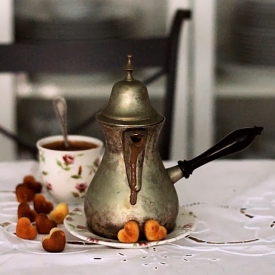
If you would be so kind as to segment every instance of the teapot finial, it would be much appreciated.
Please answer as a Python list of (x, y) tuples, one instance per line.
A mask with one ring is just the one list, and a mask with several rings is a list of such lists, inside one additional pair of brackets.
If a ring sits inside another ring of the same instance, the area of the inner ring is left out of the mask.
[(127, 73), (125, 80), (127, 81), (131, 81), (134, 80), (134, 79), (132, 75), (133, 69), (132, 60), (132, 56), (134, 55), (130, 54), (128, 55), (127, 56), (127, 65), (126, 63), (125, 69)]
[(100, 122), (111, 125), (145, 126), (157, 124), (163, 121), (164, 117), (156, 112), (150, 101), (147, 89), (144, 83), (140, 81), (133, 78), (132, 73), (134, 69), (132, 63), (132, 57), (133, 57), (130, 53), (127, 57), (127, 62), (124, 68), (126, 72), (126, 77), (122, 80), (116, 82), (113, 86), (111, 94), (109, 101), (107, 105), (97, 116), (97, 120)]

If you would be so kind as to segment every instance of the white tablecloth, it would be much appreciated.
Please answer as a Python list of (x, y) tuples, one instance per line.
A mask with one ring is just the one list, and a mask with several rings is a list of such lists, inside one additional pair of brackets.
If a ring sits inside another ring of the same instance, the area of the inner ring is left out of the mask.
[[(140, 249), (118, 249), (99, 246), (76, 246), (72, 248), (66, 248), (61, 254), (52, 254), (46, 252), (35, 244), (28, 243), (6, 233), (4, 228), (0, 228), (0, 274), (67, 274), (103, 274), (216, 274), (242, 275), (247, 274), (275, 274), (275, 161), (269, 160), (248, 160), (244, 161), (220, 160), (208, 164), (194, 171), (189, 179), (183, 179), (176, 183), (180, 204), (186, 207), (196, 214), (198, 218), (198, 225), (196, 230), (188, 237), (170, 244)], [(26, 174), (31, 173), (38, 176), (38, 163), (25, 161), (10, 163), (0, 163), (0, 223), (8, 221), (16, 221), (16, 206), (15, 195), (9, 191), (13, 190)], [(176, 163), (164, 163), (168, 167)]]

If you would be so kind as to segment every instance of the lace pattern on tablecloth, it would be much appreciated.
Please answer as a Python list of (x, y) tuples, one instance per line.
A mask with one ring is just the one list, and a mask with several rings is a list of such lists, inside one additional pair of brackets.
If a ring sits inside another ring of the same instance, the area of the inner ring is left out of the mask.
[[(104, 262), (115, 263), (120, 264), (121, 271), (126, 270), (134, 263), (141, 266), (140, 273), (147, 270), (164, 271), (172, 268), (178, 271), (178, 272), (192, 270), (191, 265), (195, 265), (203, 268), (205, 272), (209, 269), (218, 271), (222, 269), (221, 262), (227, 258), (227, 255), (258, 256), (267, 256), (275, 254), (275, 192), (273, 189), (275, 178), (271, 177), (263, 181), (260, 186), (255, 186), (244, 192), (238, 192), (238, 187), (234, 185), (231, 189), (235, 194), (223, 204), (216, 204), (211, 201), (192, 201), (182, 205), (191, 210), (198, 218), (198, 225), (195, 231), (185, 238), (170, 244), (154, 247), (138, 249), (117, 249), (94, 245), (79, 244), (79, 243), (68, 245), (63, 253), (61, 253), (79, 260), (86, 260), (94, 265)], [(3, 256), (9, 251), (13, 250), (22, 251), (30, 253), (43, 254), (49, 256), (41, 247), (39, 242), (33, 243), (20, 240), (13, 234), (5, 231), (10, 222), (16, 222), (16, 211), (18, 203), (15, 200), (15, 195), (12, 189), (0, 192), (0, 222), (2, 225), (0, 232), (0, 252)], [(68, 236), (73, 241), (78, 241), (72, 236)], [(66, 257), (66, 265), (71, 264)]]

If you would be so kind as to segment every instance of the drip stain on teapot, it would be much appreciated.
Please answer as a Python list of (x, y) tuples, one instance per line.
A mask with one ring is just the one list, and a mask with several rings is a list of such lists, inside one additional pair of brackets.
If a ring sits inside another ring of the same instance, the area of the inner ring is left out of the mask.
[(137, 201), (137, 194), (141, 187), (140, 179), (142, 175), (141, 176), (141, 171), (139, 165), (139, 163), (143, 163), (143, 161), (140, 162), (140, 158), (143, 159), (146, 142), (146, 138), (145, 129), (140, 129), (142, 130), (126, 131), (125, 137), (128, 138), (128, 142), (125, 142), (126, 145), (128, 143), (130, 150), (130, 170), (127, 174), (131, 191), (130, 194), (130, 201), (131, 205), (135, 205)]

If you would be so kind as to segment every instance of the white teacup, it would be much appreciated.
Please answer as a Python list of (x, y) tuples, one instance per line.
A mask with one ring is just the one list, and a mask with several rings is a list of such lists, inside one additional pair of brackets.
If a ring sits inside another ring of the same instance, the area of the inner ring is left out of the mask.
[(63, 143), (63, 137), (61, 136), (51, 136), (40, 139), (37, 143), (37, 147), (39, 150), (39, 159), (43, 182), (46, 188), (56, 201), (71, 204), (77, 204), (82, 203), (89, 185), (99, 165), (102, 155), (103, 147), (103, 143), (101, 140), (91, 137), (76, 135), (69, 135), (68, 139), (70, 143), (78, 146), (82, 145), (93, 144), (95, 148), (86, 149), (80, 148), (73, 150), (59, 149), (55, 148), (58, 144)]

